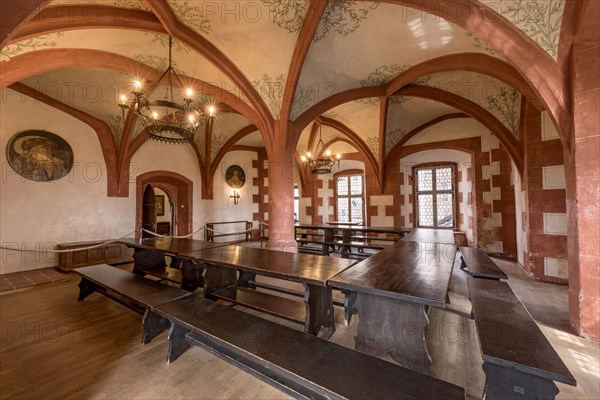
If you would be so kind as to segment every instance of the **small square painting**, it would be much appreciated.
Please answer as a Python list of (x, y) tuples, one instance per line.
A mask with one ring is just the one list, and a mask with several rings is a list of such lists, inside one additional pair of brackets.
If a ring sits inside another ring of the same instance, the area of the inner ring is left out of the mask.
[(156, 208), (155, 208), (157, 217), (158, 216), (164, 216), (165, 214), (165, 210), (164, 206), (165, 200), (165, 196), (163, 195), (155, 195), (155, 198)]

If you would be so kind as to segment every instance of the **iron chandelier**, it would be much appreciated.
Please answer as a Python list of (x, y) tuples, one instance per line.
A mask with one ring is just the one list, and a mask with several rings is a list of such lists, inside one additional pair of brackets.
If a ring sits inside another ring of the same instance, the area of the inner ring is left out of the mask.
[[(147, 93), (143, 93), (141, 80), (133, 83), (133, 91), (128, 95), (121, 95), (119, 106), (122, 108), (123, 122), (125, 122), (125, 110), (134, 110), (138, 120), (151, 140), (167, 143), (187, 143), (193, 141), (194, 136), (205, 119), (213, 118), (215, 111), (215, 107), (211, 105), (204, 112), (194, 106), (192, 89), (187, 88), (182, 102), (175, 102), (173, 85), (174, 81), (183, 89), (184, 85), (172, 65), (172, 37), (169, 35), (169, 56), (167, 68), (156, 83)], [(157, 87), (162, 84), (166, 86), (166, 92), (163, 100), (150, 100), (149, 98)]]
[[(330, 149), (325, 150), (324, 142), (322, 141), (321, 124), (319, 124), (319, 141), (315, 150), (317, 158), (313, 158), (313, 154), (309, 151), (304, 155), (301, 156), (301, 160), (306, 167), (310, 168), (311, 172), (315, 174), (328, 174), (332, 172), (333, 167), (337, 164), (338, 168), (342, 154), (336, 154), (336, 159), (332, 158)], [(325, 156), (318, 156), (322, 154)]]

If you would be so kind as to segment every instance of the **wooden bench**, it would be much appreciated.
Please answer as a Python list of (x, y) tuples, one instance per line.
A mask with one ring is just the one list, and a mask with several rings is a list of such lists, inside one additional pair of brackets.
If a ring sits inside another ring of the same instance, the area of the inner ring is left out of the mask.
[(112, 264), (127, 263), (132, 261), (132, 253), (124, 244), (117, 242), (112, 242), (100, 247), (94, 247), (107, 242), (101, 241), (86, 241), (84, 242), (74, 242), (57, 244), (57, 250), (73, 250), (70, 252), (61, 252), (59, 255), (58, 267), (64, 271), (69, 271), (82, 266), (87, 266), (99, 264)]
[[(392, 244), (384, 243), (379, 243), (356, 241), (345, 242), (343, 241), (335, 241), (332, 243), (340, 247), (340, 253), (342, 258), (361, 259), (366, 258), (374, 254), (370, 254), (362, 252), (364, 249), (381, 250), (388, 248)], [(358, 253), (352, 253), (351, 250), (353, 248), (360, 250)]]
[[(298, 251), (302, 253), (316, 254), (325, 256), (329, 256), (331, 243), (326, 242), (323, 240), (297, 238), (296, 241), (299, 245)], [(315, 244), (319, 247), (310, 246), (304, 247), (305, 244)]]
[(295, 397), (350, 399), (464, 399), (464, 389), (454, 385), (316, 337), (198, 297), (192, 296), (153, 307), (151, 311), (170, 321), (168, 361), (173, 362), (189, 345), (198, 345)]
[(82, 277), (79, 285), (80, 291), (78, 300), (82, 301), (92, 293), (97, 292), (115, 300), (139, 313), (145, 315), (143, 320), (144, 326), (143, 343), (147, 343), (158, 334), (169, 326), (168, 321), (162, 318), (157, 318), (156, 314), (147, 312), (150, 308), (174, 300), (189, 296), (191, 292), (165, 285), (126, 271), (103, 264), (80, 268), (74, 271)]
[(576, 386), (576, 380), (567, 368), (528, 312), (507, 283), (488, 279), (476, 279), (468, 276), (468, 285), (473, 309), (473, 313), (479, 337), (483, 359), (483, 369), (486, 375), (485, 398), (489, 400), (500, 399), (553, 399), (559, 391), (554, 381)]
[(461, 270), (466, 271), (474, 277), (479, 278), (502, 280), (507, 280), (508, 277), (495, 263), (485, 252), (483, 249), (478, 248), (461, 246), (460, 248), (462, 261), (461, 264)]

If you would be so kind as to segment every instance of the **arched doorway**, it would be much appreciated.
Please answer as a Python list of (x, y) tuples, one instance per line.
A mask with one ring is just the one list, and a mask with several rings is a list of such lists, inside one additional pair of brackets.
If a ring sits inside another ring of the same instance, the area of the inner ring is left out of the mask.
[[(169, 232), (172, 235), (180, 236), (192, 233), (193, 229), (193, 223), (192, 219), (193, 211), (193, 182), (184, 176), (170, 171), (153, 171), (142, 174), (136, 178), (136, 236), (140, 237), (141, 226), (153, 232), (157, 232), (156, 188), (167, 194), (164, 200), (164, 207), (172, 206), (172, 214), (170, 223)], [(150, 233), (141, 237), (151, 237)], [(153, 228), (153, 229), (146, 228), (146, 226)]]

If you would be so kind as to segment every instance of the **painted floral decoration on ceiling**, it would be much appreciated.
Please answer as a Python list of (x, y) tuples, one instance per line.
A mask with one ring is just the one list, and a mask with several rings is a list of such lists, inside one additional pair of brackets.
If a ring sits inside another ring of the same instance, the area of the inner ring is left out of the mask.
[(31, 38), (21, 41), (15, 43), (4, 47), (0, 53), (0, 56), (8, 58), (13, 57), (22, 53), (26, 51), (33, 51), (38, 50), (43, 48), (47, 48), (56, 47), (57, 43), (54, 39), (64, 36), (64, 32), (59, 32), (50, 34), (39, 36)]
[(264, 73), (261, 79), (253, 81), (252, 83), (269, 107), (275, 119), (280, 117), (281, 104), (285, 86), (285, 76), (281, 74), (275, 77), (271, 77), (268, 73)]
[(502, 15), (514, 24), (525, 33), (549, 54), (556, 59), (557, 57), (564, 5), (564, 0), (485, 0), (484, 3), (487, 3), (494, 11), (500, 11)]
[(213, 133), (213, 134), (211, 138), (211, 163), (215, 158), (218, 152), (228, 139), (228, 136), (221, 132), (217, 133)]
[(502, 121), (513, 133), (517, 137), (519, 137), (520, 101), (520, 93), (514, 89), (501, 88), (499, 92), (498, 96), (488, 96), (486, 100), (489, 107), (496, 114), (500, 116)]
[[(384, 65), (377, 68), (371, 73), (369, 75), (365, 80), (361, 81), (361, 87), (373, 87), (386, 85), (394, 78), (403, 72), (412, 67), (412, 65), (406, 65), (394, 64), (392, 65)], [(405, 96), (393, 96), (389, 98), (389, 104), (397, 104), (406, 102), (409, 99)], [(411, 83), (417, 85), (427, 86), (432, 76), (427, 76), (419, 78)], [(379, 105), (379, 98), (364, 98), (366, 99), (357, 100), (365, 104), (375, 105)]]
[(397, 127), (396, 129), (390, 130), (386, 132), (386, 140), (385, 153), (386, 157), (387, 157), (396, 144), (405, 136), (407, 132), (401, 127)]
[(484, 51), (493, 56), (501, 57), (498, 51), (486, 42), (472, 33), (467, 31), (465, 34), (472, 39), (472, 47), (484, 50)]
[(122, 139), (123, 129), (123, 119), (121, 114), (115, 114), (109, 116), (107, 122), (111, 130), (114, 137), (117, 148), (119, 148)]
[(113, 0), (113, 6), (115, 7), (127, 9), (139, 10), (146, 11), (150, 12), (151, 11), (143, 0)]
[(370, 11), (379, 7), (379, 2), (369, 2), (345, 0), (330, 0), (326, 8), (318, 28), (313, 39), (316, 42), (321, 40), (327, 36), (332, 30), (338, 34), (345, 37), (355, 32), (359, 27), (361, 22), (366, 18)]
[(193, 4), (191, 6), (188, 1), (172, 0), (167, 0), (169, 5), (180, 20), (186, 25), (198, 33), (212, 33), (212, 27), (210, 22), (203, 13), (202, 7), (194, 5), (197, 2), (189, 2)]
[(365, 142), (367, 146), (372, 153), (376, 158), (379, 153), (379, 137), (377, 136), (370, 136), (366, 138)]
[(296, 32), (300, 30), (308, 4), (307, 0), (294, 1), (286, 0), (262, 0), (263, 3), (269, 7), (271, 22), (290, 33)]

